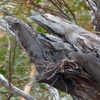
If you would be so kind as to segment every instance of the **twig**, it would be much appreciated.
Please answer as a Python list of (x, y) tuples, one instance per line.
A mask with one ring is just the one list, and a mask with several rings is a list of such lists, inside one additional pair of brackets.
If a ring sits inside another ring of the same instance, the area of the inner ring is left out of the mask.
[(15, 62), (16, 52), (17, 40), (15, 38), (14, 47), (13, 56), (12, 67), (13, 67)]
[(52, 0), (49, 1), (62, 13), (68, 20), (71, 20), (69, 16), (62, 11), (58, 5), (56, 5), (56, 3)]
[(62, 79), (62, 83), (64, 83), (66, 92), (67, 92), (67, 88), (66, 84), (61, 75), (60, 76), (61, 81)]
[(76, 22), (76, 18), (74, 14), (68, 5), (65, 1), (66, 0), (63, 0), (64, 4), (68, 10), (69, 10), (73, 17)]
[(58, 75), (58, 76), (53, 82), (51, 85), (52, 86), (55, 84), (60, 77), (60, 75)]
[(93, 3), (92, 6), (89, 0), (86, 0), (88, 3), (91, 9), (91, 11), (92, 9), (96, 16), (96, 13), (93, 7), (92, 8)]
[(11, 58), (11, 43), (9, 41), (9, 81), (8, 79), (9, 85), (10, 93), (7, 97), (7, 100), (11, 100), (10, 99), (13, 95), (13, 93), (11, 91), (11, 85), (12, 73), (12, 66), (11, 61), (12, 63)]
[(55, 70), (55, 71), (47, 80), (51, 79), (57, 72), (59, 69), (59, 68)]
[[(36, 100), (34, 97), (28, 94), (16, 87), (12, 84), (11, 83), (11, 88), (12, 93), (14, 93), (26, 99), (27, 100)], [(5, 87), (9, 89), (10, 89), (9, 87), (9, 83), (7, 79), (1, 74), (0, 75), (0, 83)]]
[(14, 52), (13, 56), (13, 60), (12, 57), (11, 47), (12, 48), (10, 41), (8, 36), (7, 40), (8, 38), (8, 46), (9, 50), (8, 48), (9, 52), (9, 82), (10, 92), (7, 98), (7, 100), (11, 100), (10, 99), (13, 95), (13, 93), (11, 91), (11, 86), (12, 72), (15, 60), (16, 47), (17, 41), (15, 40), (14, 46), (14, 50), (13, 54)]

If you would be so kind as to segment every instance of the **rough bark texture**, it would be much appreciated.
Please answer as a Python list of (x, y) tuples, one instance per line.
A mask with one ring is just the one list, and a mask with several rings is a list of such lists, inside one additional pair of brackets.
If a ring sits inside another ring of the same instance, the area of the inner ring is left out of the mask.
[(10, 29), (15, 33), (20, 42), (22, 46), (26, 51), (29, 55), (30, 60), (36, 65), (36, 68), (39, 74), (36, 77), (39, 82), (43, 83), (47, 83), (60, 90), (66, 92), (70, 94), (78, 97), (82, 99), (83, 100), (100, 100), (100, 38), (96, 35), (91, 33), (86, 30), (79, 27), (73, 23), (67, 20), (58, 17), (53, 15), (48, 14), (36, 13), (35, 15), (30, 18), (32, 19), (48, 31), (51, 35), (47, 34), (47, 35), (42, 33), (38, 35), (33, 30), (33, 29), (20, 20), (10, 16), (7, 16), (6, 19), (7, 23), (10, 25)]
[[(29, 55), (30, 60), (36, 65), (36, 68), (39, 74), (36, 77), (39, 82), (47, 83), (60, 90), (68, 93), (84, 100), (100, 100), (100, 49), (100, 38), (96, 35), (91, 33), (86, 30), (79, 27), (73, 23), (69, 21), (59, 17), (48, 14), (36, 13), (35, 15), (30, 18), (47, 30), (48, 33), (53, 34), (51, 35), (48, 34), (46, 35), (42, 33), (40, 34), (39, 35), (35, 33), (33, 29), (20, 20), (10, 16), (6, 17), (6, 20), (9, 25), (11, 30), (9, 32), (18, 39), (22, 46), (27, 52)], [(99, 34), (100, 30), (100, 12), (100, 5), (99, 0), (86, 0), (90, 2), (91, 6), (96, 8), (91, 9), (93, 17), (92, 18), (97, 34)]]

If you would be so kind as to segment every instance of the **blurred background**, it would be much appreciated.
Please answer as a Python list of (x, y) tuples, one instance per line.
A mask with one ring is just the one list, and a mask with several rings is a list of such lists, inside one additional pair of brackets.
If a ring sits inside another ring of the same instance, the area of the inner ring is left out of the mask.
[[(14, 38), (9, 34), (6, 33), (1, 30), (0, 31), (0, 74), (3, 74), (8, 80), (9, 76), (9, 67), (10, 61), (14, 62), (13, 66), (12, 67), (12, 78), (11, 82), (16, 86), (21, 89), (24, 90), (26, 84), (28, 84), (30, 79), (29, 77), (34, 76), (35, 70), (34, 66), (33, 66), (24, 50), (21, 48), (20, 44), (16, 42)], [(62, 13), (49, 1), (51, 0), (0, 0), (0, 16), (4, 17), (4, 15), (2, 12), (2, 10), (22, 20), (34, 28), (35, 32), (36, 30), (38, 34), (40, 32), (46, 33), (46, 31), (42, 28), (32, 21), (31, 22), (30, 17), (34, 12), (35, 11), (39, 10), (47, 13), (51, 13), (59, 15)], [(62, 11), (71, 18), (69, 19), (74, 22), (80, 26), (90, 31), (93, 31), (93, 27), (91, 23), (91, 19), (89, 13), (89, 8), (86, 6), (85, 1), (86, 0), (65, 0), (68, 6), (74, 15), (76, 17), (74, 18), (71, 13), (67, 8), (66, 6), (61, 6)], [(30, 94), (34, 96), (38, 100), (52, 100), (52, 98), (46, 88), (44, 84), (38, 84), (36, 81), (32, 86), (31, 91), (30, 89)], [(0, 100), (6, 100), (7, 96), (7, 94), (10, 92), (0, 84)], [(71, 96), (67, 94), (60, 91), (59, 90), (60, 97), (61, 95), (62, 100), (72, 100)], [(14, 94), (11, 100), (22, 100), (21, 98)], [(10, 42), (11, 52), (11, 56), (9, 59), (9, 44)], [(40, 9), (41, 8), (43, 9)]]

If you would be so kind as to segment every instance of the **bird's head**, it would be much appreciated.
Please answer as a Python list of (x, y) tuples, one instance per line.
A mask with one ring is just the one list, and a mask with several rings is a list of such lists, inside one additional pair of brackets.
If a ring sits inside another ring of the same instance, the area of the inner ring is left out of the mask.
[(20, 20), (19, 20), (14, 17), (10, 16), (6, 16), (5, 18), (9, 26), (9, 29), (15, 32), (13, 33), (16, 33), (16, 30), (17, 32), (20, 27)]
[(55, 33), (60, 35), (61, 32), (62, 34), (65, 33), (65, 26), (67, 25), (63, 25), (60, 23), (67, 24), (64, 22), (68, 21), (64, 19), (54, 15), (48, 14), (46, 12), (46, 14), (39, 12), (35, 12), (37, 13), (33, 14), (33, 16), (29, 17), (36, 22), (38, 24), (48, 31), (48, 32), (52, 34)]

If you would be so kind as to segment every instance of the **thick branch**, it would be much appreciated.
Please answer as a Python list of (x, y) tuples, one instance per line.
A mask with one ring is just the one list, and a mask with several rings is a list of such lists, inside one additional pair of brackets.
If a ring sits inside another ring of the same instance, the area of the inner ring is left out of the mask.
[(36, 68), (39, 74), (36, 77), (38, 81), (43, 83), (47, 83), (58, 89), (81, 98), (84, 100), (100, 100), (100, 94), (99, 96), (100, 90), (100, 62), (100, 56), (99, 52), (100, 48), (100, 38), (96, 35), (91, 33), (86, 30), (81, 28), (73, 23), (59, 17), (48, 14), (41, 14), (41, 13), (32, 17), (35, 21), (43, 27), (49, 32), (54, 35), (48, 35), (42, 34), (36, 35), (35, 31), (34, 33), (33, 31), (31, 27), (30, 27), (20, 20), (10, 16), (6, 17), (6, 19), (9, 25), (11, 25), (11, 29), (17, 36), (19, 40), (19, 41), (23, 47), (27, 52), (29, 55), (30, 60), (36, 65)]
[[(18, 88), (16, 87), (12, 84), (11, 85), (11, 89), (12, 93), (18, 94), (17, 95), (22, 97), (26, 99), (27, 100), (36, 100), (34, 97), (24, 92)], [(0, 83), (5, 87), (9, 89), (10, 89), (9, 84), (7, 80), (4, 76), (0, 74)]]

